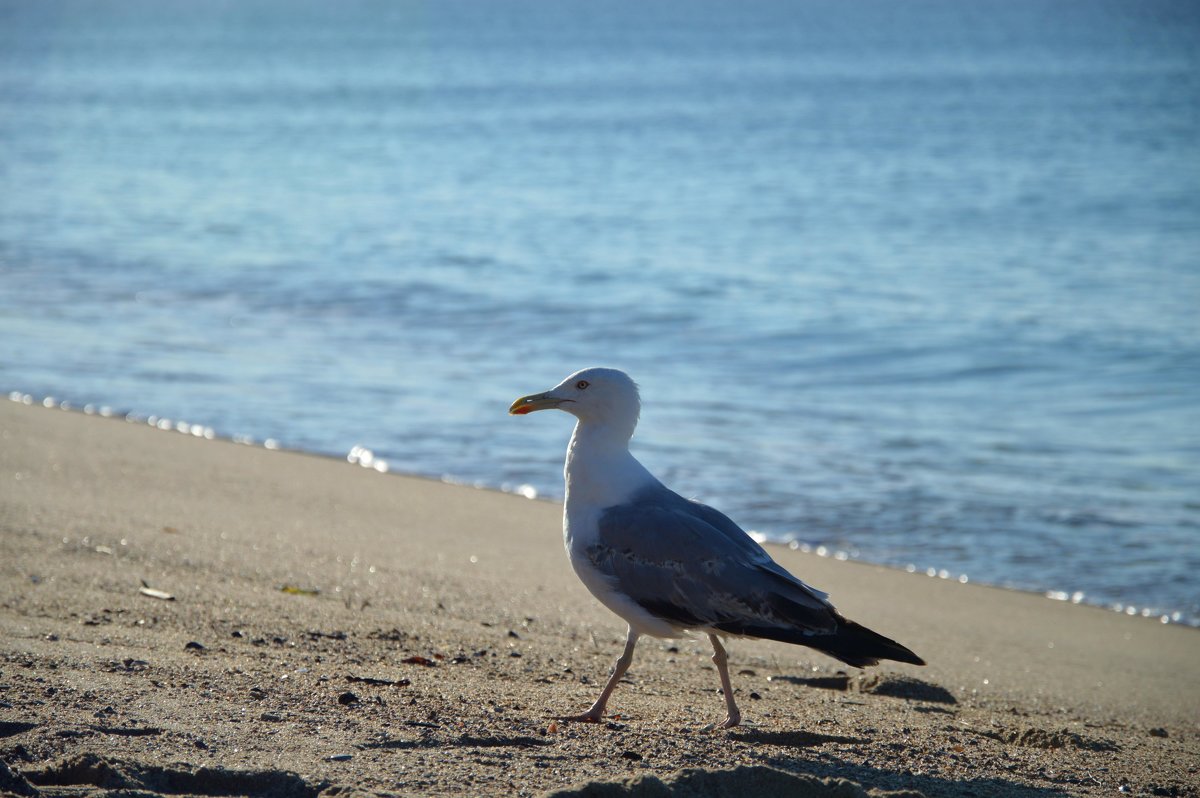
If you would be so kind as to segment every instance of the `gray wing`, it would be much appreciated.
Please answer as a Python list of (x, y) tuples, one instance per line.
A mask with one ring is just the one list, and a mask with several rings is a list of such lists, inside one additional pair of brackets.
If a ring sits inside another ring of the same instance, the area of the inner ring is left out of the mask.
[(839, 619), (824, 593), (808, 586), (774, 562), (763, 548), (727, 517), (711, 507), (687, 500), (664, 487), (656, 486), (635, 496), (631, 503), (610, 507), (600, 515), (598, 541), (586, 550), (590, 563), (615, 582), (617, 588), (646, 610), (682, 628), (711, 628), (735, 634), (779, 639), (834, 632)]

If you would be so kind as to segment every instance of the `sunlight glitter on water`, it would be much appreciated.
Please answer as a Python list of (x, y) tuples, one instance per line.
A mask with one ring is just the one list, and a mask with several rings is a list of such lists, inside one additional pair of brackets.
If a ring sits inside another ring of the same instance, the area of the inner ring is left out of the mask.
[(561, 428), (506, 429), (495, 408), (524, 389), (600, 361), (625, 367), (644, 386), (645, 416), (634, 445), (650, 470), (771, 540), (825, 548), (825, 552), (1026, 589), (1086, 591), (1088, 602), (1179, 609), (1199, 619), (1200, 336), (1194, 307), (1200, 292), (1200, 112), (1191, 78), (1200, 44), (1195, 3), (1161, 15), (1132, 3), (1058, 3), (1047, 26), (1044, 3), (931, 1), (896, 10), (892, 2), (708, 4), (700, 15), (689, 2), (581, 4), (579, 14), (529, 15), (537, 3), (431, 3), (416, 28), (380, 25), (379, 4), (254, 3), (263, 25), (229, 26), (225, 3), (169, 4), (112, 0), (53, 14), (46, 3), (10, 3), (0, 29), (0, 172), (0, 341), (0, 387), (114, 407), (153, 407), (160, 419), (246, 433), (237, 439), (343, 457), (357, 444), (394, 469), (553, 499), (561, 496)]
[[(210, 427), (173, 421), (153, 415), (142, 417), (133, 412), (123, 416), (127, 422), (144, 423), (154, 429), (210, 440), (227, 440), (236, 444), (258, 446), (253, 437), (242, 435), (223, 437)], [(1179, 611), (1166, 613), (1147, 607), (1141, 608), (1114, 602), (1107, 607), (1121, 614), (1159, 619), (1161, 623), (1179, 623), (1196, 626), (1200, 624)], [(77, 407), (49, 396), (39, 401), (34, 395), (12, 390), (8, 395), (10, 401), (27, 406), (40, 405), (46, 408), (78, 412), (90, 415), (100, 415), (95, 409), (89, 414), (83, 407)], [(344, 459), (349, 463), (381, 473), (389, 473), (389, 465), (366, 447), (355, 445)], [(820, 545), (816, 546), (793, 539), (783, 544), (793, 550), (842, 561), (858, 560), (853, 553)], [(909, 573), (923, 573), (930, 577), (966, 584), (970, 581), (966, 574), (952, 575), (949, 570), (932, 567), (921, 569), (910, 563), (902, 568)], [(529, 484), (502, 484), (494, 489), (529, 499), (539, 499), (537, 487)], [(1042, 592), (1046, 598), (1057, 601), (1069, 601), (1075, 604), (1088, 603), (1084, 591), (1055, 591)], [(488, 490), (488, 485), (479, 483), (469, 484), (444, 475), (441, 482)], [(753, 529), (746, 534), (761, 544), (775, 543), (769, 537)], [(261, 446), (269, 450), (278, 450), (282, 448), (279, 442), (273, 439), (266, 439)], [(108, 416), (114, 415), (110, 408)]]

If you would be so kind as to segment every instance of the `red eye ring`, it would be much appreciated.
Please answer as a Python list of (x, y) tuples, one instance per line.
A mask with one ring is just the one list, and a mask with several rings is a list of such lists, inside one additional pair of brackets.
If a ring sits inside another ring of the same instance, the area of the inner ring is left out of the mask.
[(577, 382), (575, 387), (580, 390), (584, 390), (589, 386), (589, 382), (585, 380), (581, 380)]

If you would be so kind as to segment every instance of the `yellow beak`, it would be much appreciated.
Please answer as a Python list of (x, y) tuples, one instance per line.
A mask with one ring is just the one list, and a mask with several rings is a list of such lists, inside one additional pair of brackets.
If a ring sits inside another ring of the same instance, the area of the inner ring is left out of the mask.
[(513, 402), (508, 411), (510, 415), (522, 415), (540, 410), (557, 408), (564, 400), (552, 397), (550, 391), (519, 398)]

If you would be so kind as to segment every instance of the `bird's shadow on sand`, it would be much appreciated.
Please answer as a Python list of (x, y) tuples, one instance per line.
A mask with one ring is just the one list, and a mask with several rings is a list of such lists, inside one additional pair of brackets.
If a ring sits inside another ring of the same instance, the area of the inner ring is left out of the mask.
[(811, 768), (797, 767), (783, 768), (773, 762), (769, 765), (744, 765), (724, 770), (686, 769), (664, 778), (647, 772), (618, 782), (592, 781), (548, 794), (549, 798), (715, 798), (734, 795), (752, 795), (768, 798), (803, 796), (807, 798), (867, 798), (879, 787), (910, 798), (943, 798), (965, 796), (1008, 798), (1049, 798), (1066, 795), (1063, 791), (1027, 787), (999, 779), (985, 779), (967, 782), (920, 776), (902, 776), (864, 767), (834, 768), (829, 772), (815, 772)]
[(867, 674), (854, 677), (844, 674), (830, 676), (807, 677), (803, 676), (781, 675), (772, 677), (772, 681), (783, 682), (808, 687), (843, 692), (870, 694), (945, 705), (955, 705), (959, 702), (950, 691), (939, 685), (913, 677), (894, 674)]
[(761, 731), (750, 729), (743, 729), (729, 733), (729, 738), (743, 743), (794, 748), (807, 748), (830, 743), (857, 745), (863, 745), (870, 742), (865, 739), (840, 736), (826, 735), (803, 731)]
[[(915, 790), (925, 795), (1000, 796), (1007, 798), (1042, 798), (1065, 795), (1062, 790), (1030, 787), (995, 778), (987, 778), (969, 782), (944, 779), (932, 776), (921, 776), (902, 774), (838, 760), (815, 763), (805, 754), (803, 759), (781, 753), (761, 759), (765, 764), (791, 773), (848, 779), (866, 786), (892, 790)], [(740, 729), (729, 733), (729, 739), (750, 744), (795, 749), (811, 748), (830, 743), (864, 746), (870, 743), (869, 739), (821, 734), (804, 731), (760, 731), (752, 729)]]
[(1068, 795), (1063, 789), (1052, 787), (1038, 787), (1020, 784), (1000, 778), (986, 777), (967, 781), (930, 775), (919, 775), (897, 772), (853, 763), (833, 758), (818, 762), (781, 755), (761, 759), (764, 764), (787, 772), (827, 778), (840, 778), (861, 784), (864, 788), (891, 791), (914, 791), (930, 798), (946, 796), (989, 798), (1055, 798)]
[(477, 736), (465, 734), (447, 738), (428, 736), (410, 740), (400, 739), (382, 739), (358, 744), (358, 748), (365, 750), (407, 750), (423, 748), (450, 748), (457, 747), (480, 748), (528, 748), (552, 745), (552, 741), (543, 738), (527, 736)]

